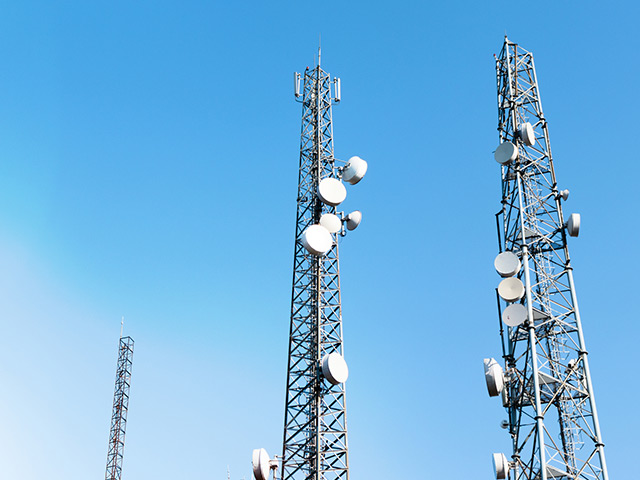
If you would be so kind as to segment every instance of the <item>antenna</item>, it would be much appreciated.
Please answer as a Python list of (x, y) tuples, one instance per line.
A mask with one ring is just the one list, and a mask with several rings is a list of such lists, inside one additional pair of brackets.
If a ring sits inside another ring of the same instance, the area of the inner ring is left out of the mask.
[(121, 335), (119, 341), (118, 357), (112, 415), (106, 469), (105, 480), (121, 480), (124, 448), (124, 444), (128, 410), (134, 342), (131, 337), (122, 337), (122, 332), (124, 316), (121, 321)]
[(506, 32), (503, 47), (496, 61), (499, 123), (499, 144), (494, 156), (500, 166), (502, 182), (502, 207), (497, 217), (500, 252), (493, 265), (502, 279), (496, 291), (505, 371), (490, 359), (485, 359), (485, 373), (490, 396), (501, 396), (509, 418), (505, 425), (511, 436), (513, 449), (512, 462), (502, 453), (493, 453), (494, 471), (497, 479), (570, 479), (609, 480), (599, 423), (566, 236), (578, 236), (581, 216), (573, 213), (565, 222), (561, 205), (569, 196), (568, 190), (558, 193), (547, 122), (542, 110), (533, 54), (507, 39)]
[[(253, 470), (256, 480), (267, 480), (267, 464), (276, 478), (276, 468), (281, 465), (281, 480), (346, 480), (349, 476), (348, 460), (345, 385), (349, 372), (344, 356), (338, 247), (338, 237), (346, 233), (344, 225), (351, 231), (360, 223), (361, 215), (357, 210), (346, 216), (337, 209), (347, 198), (345, 185), (355, 185), (366, 173), (366, 161), (354, 156), (345, 167), (339, 167), (334, 156), (331, 91), (331, 76), (320, 67), (321, 51), (318, 47), (318, 67), (304, 71), (298, 190), (290, 328), (283, 448), (282, 456), (270, 461), (264, 449), (253, 450)], [(339, 81), (334, 83), (334, 90), (339, 100)]]

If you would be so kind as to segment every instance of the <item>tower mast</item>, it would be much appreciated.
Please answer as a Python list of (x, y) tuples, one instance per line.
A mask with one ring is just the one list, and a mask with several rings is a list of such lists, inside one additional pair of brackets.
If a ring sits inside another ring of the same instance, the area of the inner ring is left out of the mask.
[(122, 329), (123, 325), (121, 323), (121, 331), (119, 341), (118, 360), (115, 383), (115, 388), (108, 450), (105, 480), (120, 480), (122, 475), (122, 467), (125, 435), (129, 398), (134, 342), (130, 336), (122, 337)]
[(570, 192), (558, 190), (549, 141), (548, 125), (542, 110), (533, 55), (505, 37), (504, 45), (496, 61), (498, 104), (498, 126), (500, 145), (496, 151), (496, 160), (502, 164), (502, 210), (496, 215), (500, 254), (496, 260), (496, 270), (505, 278), (497, 289), (498, 307), (502, 322), (500, 330), (505, 372), (491, 359), (485, 360), (488, 388), (492, 396), (500, 394), (509, 416), (507, 427), (511, 436), (513, 449), (510, 462), (501, 454), (493, 454), (497, 478), (513, 480), (582, 479), (609, 480), (602, 441), (566, 236), (578, 236), (580, 217), (575, 213), (564, 219), (562, 205)]
[[(361, 217), (358, 211), (345, 216), (335, 208), (346, 196), (341, 180), (351, 184), (357, 183), (366, 171), (366, 161), (353, 156), (345, 166), (339, 167), (334, 156), (332, 122), (332, 103), (340, 102), (340, 80), (332, 77), (320, 67), (320, 49), (316, 67), (304, 71), (302, 92), (300, 92), (300, 74), (295, 74), (295, 96), (302, 104), (302, 118), (291, 312), (289, 351), (281, 478), (285, 480), (324, 480), (349, 478), (345, 389), (344, 384), (348, 371), (343, 358), (344, 352), (342, 326), (338, 241), (339, 236), (356, 227)], [(321, 240), (327, 236), (326, 248), (321, 246)], [(327, 192), (323, 190), (325, 186), (332, 186)], [(337, 191), (338, 198), (331, 198)]]

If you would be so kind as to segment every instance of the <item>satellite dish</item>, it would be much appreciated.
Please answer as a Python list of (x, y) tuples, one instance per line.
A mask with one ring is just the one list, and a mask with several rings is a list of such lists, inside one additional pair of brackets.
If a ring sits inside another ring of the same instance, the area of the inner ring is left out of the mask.
[(348, 377), (348, 367), (342, 355), (336, 352), (324, 355), (321, 365), (323, 375), (331, 384), (336, 385), (340, 383), (344, 383)]
[(301, 237), (301, 241), (304, 247), (311, 253), (318, 256), (324, 255), (331, 250), (333, 243), (333, 238), (327, 229), (321, 225), (312, 225), (305, 230)]
[(520, 138), (525, 145), (530, 146), (535, 145), (535, 134), (532, 125), (528, 122), (521, 124), (519, 131)]
[(362, 213), (357, 210), (347, 215), (346, 220), (346, 225), (348, 230), (351, 231), (355, 230), (359, 225), (361, 221), (362, 217)]
[(366, 173), (368, 166), (366, 161), (357, 156), (354, 156), (349, 159), (342, 173), (342, 179), (352, 185), (356, 184), (363, 178)]
[(559, 194), (559, 195), (562, 199), (564, 201), (568, 200), (570, 193), (571, 192), (567, 189), (560, 191)]
[(500, 427), (505, 430), (509, 428), (509, 421), (507, 420), (502, 420), (500, 423)]
[(502, 321), (510, 327), (515, 327), (520, 325), (526, 321), (528, 316), (527, 308), (522, 305), (518, 303), (514, 303), (505, 308), (502, 314)]
[(565, 224), (568, 232), (570, 236), (574, 237), (578, 237), (580, 228), (580, 214), (572, 213), (568, 219)]
[(337, 178), (328, 177), (320, 181), (318, 187), (318, 196), (323, 203), (332, 206), (337, 206), (345, 200), (347, 194), (345, 186)]
[(508, 470), (508, 462), (506, 456), (502, 453), (493, 453), (493, 461), (494, 473), (497, 480), (506, 479)]
[(253, 473), (256, 480), (269, 480), (270, 460), (268, 454), (264, 448), (259, 449), (253, 449), (252, 461)]
[(517, 146), (510, 142), (504, 142), (498, 146), (494, 154), (495, 160), (502, 165), (506, 165), (515, 160), (518, 156), (518, 150)]
[(494, 358), (488, 358), (484, 360), (485, 379), (489, 396), (493, 397), (498, 396), (504, 387), (504, 371)]
[(320, 217), (319, 224), (325, 228), (331, 233), (335, 233), (339, 232), (342, 228), (342, 223), (340, 219), (337, 215), (329, 213), (325, 213)]
[(521, 267), (521, 263), (518, 257), (514, 253), (509, 251), (506, 251), (501, 253), (495, 258), (494, 265), (498, 274), (502, 277), (511, 277), (517, 274)]
[(525, 289), (522, 281), (515, 277), (505, 278), (505, 279), (501, 281), (498, 287), (498, 293), (501, 298), (508, 302), (515, 302), (519, 300), (523, 297), (525, 293)]

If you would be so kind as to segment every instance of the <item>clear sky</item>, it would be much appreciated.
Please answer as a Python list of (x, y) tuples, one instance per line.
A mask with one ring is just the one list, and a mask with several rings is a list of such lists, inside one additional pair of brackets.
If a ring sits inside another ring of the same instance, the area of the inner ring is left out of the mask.
[(228, 464), (232, 480), (249, 480), (251, 449), (265, 446), (271, 455), (281, 450), (301, 106), (293, 100), (292, 73), (312, 64), (321, 34), (324, 68), (342, 79), (342, 103), (333, 109), (336, 157), (362, 156), (370, 163), (367, 177), (350, 191), (344, 208), (363, 210), (363, 223), (340, 244), (345, 348), (350, 371), (347, 389), (351, 473), (355, 479), (492, 479), (491, 452), (509, 450), (509, 437), (498, 425), (505, 415), (499, 401), (486, 395), (481, 359), (500, 355), (494, 289), (498, 280), (492, 265), (497, 251), (494, 216), (500, 205), (500, 172), (491, 154), (498, 142), (494, 60), (506, 34), (534, 54), (560, 187), (572, 190), (565, 209), (582, 214), (582, 234), (570, 246), (611, 479), (634, 478), (640, 421), (634, 410), (639, 396), (637, 299), (639, 176), (637, 140), (640, 35), (637, 2), (348, 2), (76, 1), (3, 1), (0, 23), (0, 478), (22, 480), (85, 480), (104, 476), (120, 320), (136, 342), (124, 466), (124, 479), (225, 479)]

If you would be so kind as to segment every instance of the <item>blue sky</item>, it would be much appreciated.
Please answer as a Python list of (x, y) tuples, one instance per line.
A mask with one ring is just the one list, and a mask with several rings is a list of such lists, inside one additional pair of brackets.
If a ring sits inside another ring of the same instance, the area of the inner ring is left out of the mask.
[(486, 396), (481, 358), (499, 355), (493, 262), (497, 247), (494, 218), (500, 199), (499, 167), (491, 156), (497, 142), (497, 114), (493, 54), (499, 52), (504, 34), (534, 53), (560, 186), (572, 190), (566, 209), (583, 215), (581, 235), (570, 246), (611, 478), (631, 478), (639, 421), (632, 407), (640, 392), (635, 352), (640, 331), (635, 310), (638, 187), (637, 125), (640, 44), (637, 3), (565, 2), (439, 2), (350, 3), (158, 1), (29, 1), (2, 3), (0, 24), (0, 477), (23, 480), (77, 480), (104, 475), (120, 317), (126, 316), (125, 332), (136, 339), (124, 472), (126, 479), (212, 479), (249, 477), (251, 449), (264, 446), (272, 455), (281, 449), (301, 105), (293, 100), (292, 73), (312, 64), (321, 34), (324, 67), (342, 80), (343, 102), (333, 110), (336, 157), (363, 156), (369, 163), (368, 177), (350, 191), (344, 208), (363, 210), (363, 225), (341, 243), (345, 351), (351, 374), (347, 386), (351, 472), (354, 478), (492, 478), (491, 452), (509, 450), (509, 438), (498, 424), (505, 416), (499, 402)]

